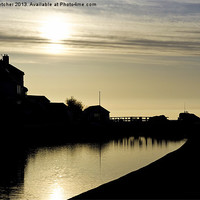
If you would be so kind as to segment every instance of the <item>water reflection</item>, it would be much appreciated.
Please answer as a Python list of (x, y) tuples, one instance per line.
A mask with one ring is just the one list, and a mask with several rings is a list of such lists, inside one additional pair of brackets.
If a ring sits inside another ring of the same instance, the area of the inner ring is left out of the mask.
[[(4, 159), (3, 163), (8, 163), (13, 167), (7, 168), (1, 168), (1, 172), (2, 176), (6, 174), (0, 182), (0, 199), (23, 200), (27, 199), (32, 200), (64, 200), (117, 178), (142, 167), (152, 162), (166, 154), (180, 147), (185, 141), (174, 141), (158, 140), (150, 138), (138, 137), (130, 137), (117, 140), (113, 140), (106, 143), (92, 144), (69, 144), (57, 147), (45, 147), (34, 149), (27, 155), (21, 158), (14, 159), (12, 155), (10, 155), (9, 159), (11, 163), (5, 161)], [(12, 160), (18, 165), (13, 165)], [(8, 173), (10, 176), (6, 177)]]
[(64, 193), (64, 189), (57, 184), (55, 184), (52, 188), (52, 194), (50, 196), (49, 200), (61, 200), (65, 199)]
[(24, 168), (26, 164), (26, 161), (27, 155), (19, 148), (12, 149), (6, 145), (2, 144), (0, 147), (0, 156), (1, 160), (0, 171), (0, 199), (9, 199), (11, 193), (15, 195), (20, 196), (23, 191), (23, 190)]
[(137, 149), (137, 147), (144, 148), (146, 147), (147, 148), (151, 147), (152, 148), (156, 146), (166, 146), (173, 142), (172, 141), (161, 139), (152, 138), (148, 137), (147, 138), (143, 137), (130, 137), (128, 138), (124, 138), (114, 141), (114, 145), (117, 146), (123, 146), (125, 148), (134, 148), (134, 145)]

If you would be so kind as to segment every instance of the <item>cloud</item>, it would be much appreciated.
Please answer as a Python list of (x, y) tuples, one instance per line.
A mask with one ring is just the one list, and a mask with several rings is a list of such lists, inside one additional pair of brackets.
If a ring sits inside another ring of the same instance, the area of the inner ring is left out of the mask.
[[(54, 9), (54, 14), (62, 12), (63, 16), (71, 23), (73, 28), (75, 28), (75, 33), (65, 40), (61, 41), (61, 45), (74, 49), (92, 49), (101, 50), (103, 49), (115, 52), (119, 50), (124, 53), (129, 52), (141, 51), (146, 52), (171, 52), (169, 51), (180, 53), (186, 52), (189, 54), (199, 54), (200, 44), (199, 28), (198, 23), (200, 23), (200, 0), (125, 0), (121, 1), (117, 0), (90, 0), (90, 2), (97, 2), (97, 7), (88, 9), (84, 8), (68, 9)], [(41, 26), (39, 10), (32, 9), (32, 14), (25, 9), (20, 11), (22, 12), (17, 11), (19, 16), (18, 19), (11, 20), (11, 18), (7, 19), (6, 23), (1, 22), (0, 41), (1, 46), (21, 46), (38, 47), (42, 45), (47, 45), (52, 43), (48, 40), (40, 37), (40, 35), (38, 27)], [(45, 16), (51, 15), (53, 13), (48, 10), (45, 10)], [(24, 13), (25, 11), (27, 13), (23, 19)], [(3, 15), (5, 18), (6, 14), (4, 11)], [(70, 20), (70, 13), (73, 12)], [(66, 1), (68, 2), (72, 2), (76, 0)], [(86, 2), (87, 0), (80, 0)]]
[(122, 15), (143, 16), (160, 17), (164, 18), (174, 16), (183, 16), (181, 17), (188, 16), (192, 15), (192, 16), (196, 15), (196, 16), (200, 14), (200, 2), (198, 1), (187, 0), (183, 1), (177, 0), (125, 0), (121, 1), (117, 0), (101, 0), (97, 3), (99, 8), (95, 10), (101, 12), (105, 14), (110, 15), (115, 14)]
[(112, 50), (118, 50), (127, 52), (139, 50), (144, 52), (148, 49), (153, 52), (153, 51), (157, 51), (157, 52), (161, 51), (166, 52), (166, 51), (170, 52), (170, 51), (174, 52), (175, 51), (180, 53), (181, 52), (187, 52), (193, 54), (193, 53), (198, 54), (200, 54), (200, 42), (182, 41), (174, 41), (170, 40), (166, 41), (149, 39), (145, 39), (125, 38), (119, 38), (121, 37), (110, 40), (102, 40), (102, 38), (100, 42), (96, 37), (96, 40), (73, 40), (65, 41), (65, 44), (68, 45), (75, 47), (82, 48), (93, 48), (98, 49), (100, 48)]
[(32, 43), (38, 44), (43, 43), (47, 43), (49, 42), (45, 39), (35, 37), (23, 36), (7, 35), (0, 33), (0, 43), (13, 43), (26, 44), (24, 43), (30, 44), (34, 44)]
[[(73, 38), (61, 41), (61, 45), (75, 49), (82, 49), (84, 50), (89, 49), (93, 49), (97, 50), (102, 49), (109, 50), (109, 52), (113, 52), (118, 50), (125, 53), (128, 52), (142, 51), (145, 53), (148, 49), (148, 51), (157, 52), (163, 51), (164, 52), (175, 52), (180, 53), (186, 52), (190, 54), (200, 54), (200, 42), (187, 40), (189, 39), (185, 37), (180, 40), (174, 40), (167, 39), (169, 40), (136, 38), (128, 36), (127, 37), (123, 36), (116, 36), (112, 35), (108, 36), (96, 35), (91, 35), (87, 37), (86, 36), (80, 37), (73, 37)], [(52, 44), (52, 42), (46, 39), (37, 37), (3, 35), (1, 32), (0, 37), (0, 44), (4, 44), (4, 43), (12, 45), (16, 45), (27, 46), (27, 44), (30, 48), (33, 46), (38, 46)]]
[[(138, 16), (140, 17), (147, 16), (158, 19), (163, 18), (180, 17), (179, 20), (183, 20), (185, 21), (190, 20), (190, 16), (194, 16), (199, 18), (198, 16), (200, 13), (200, 4), (199, 0), (64, 0), (62, 1), (67, 3), (72, 2), (78, 2), (85, 3), (87, 2), (96, 3), (97, 5), (91, 8), (85, 7), (72, 7), (74, 8), (66, 7), (50, 8), (51, 11), (56, 10), (60, 12), (75, 13), (90, 15), (114, 16)], [(50, 0), (48, 1), (54, 3), (60, 0)], [(34, 11), (37, 9), (33, 8), (30, 10)], [(15, 2), (15, 0), (10, 0), (10, 2)], [(42, 2), (37, 0), (33, 2)], [(18, 9), (24, 10), (24, 8), (19, 8)], [(31, 2), (31, 0), (27, 0), (27, 2)], [(1, 3), (5, 1), (0, 0)], [(38, 11), (41, 8), (37, 8)]]

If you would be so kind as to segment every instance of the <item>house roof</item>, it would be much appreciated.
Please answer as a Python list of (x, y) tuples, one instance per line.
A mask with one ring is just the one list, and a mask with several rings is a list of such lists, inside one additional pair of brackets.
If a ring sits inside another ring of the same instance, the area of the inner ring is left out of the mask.
[(200, 121), (200, 118), (194, 114), (193, 113), (183, 112), (185, 113), (181, 113), (179, 114), (179, 118), (177, 119), (181, 120), (194, 121)]
[(0, 60), (0, 67), (6, 71), (7, 73), (11, 73), (24, 75), (24, 72), (22, 71), (10, 64), (5, 63), (3, 60)]
[(23, 85), (23, 78), (24, 72), (18, 69), (12, 65), (6, 63), (2, 60), (0, 60), (0, 76), (1, 80), (9, 80), (18, 84)]
[(110, 113), (110, 112), (101, 106), (99, 105), (93, 105), (95, 106), (90, 106), (83, 111), (86, 112), (96, 112), (94, 111), (99, 112), (100, 111), (101, 112)]
[(50, 103), (50, 100), (44, 96), (29, 95), (27, 95), (27, 99), (35, 103)]

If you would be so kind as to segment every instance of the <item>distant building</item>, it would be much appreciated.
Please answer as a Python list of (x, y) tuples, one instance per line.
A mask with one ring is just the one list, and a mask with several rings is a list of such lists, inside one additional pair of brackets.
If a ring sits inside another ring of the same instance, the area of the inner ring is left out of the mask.
[(104, 122), (109, 121), (109, 114), (110, 112), (101, 106), (99, 105), (94, 105), (96, 106), (91, 106), (85, 109), (84, 112), (84, 117), (87, 121), (94, 122)]
[(186, 112), (182, 113), (180, 113), (179, 116), (178, 120), (180, 121), (189, 122), (195, 122), (200, 121), (200, 118), (194, 114)]
[(162, 115), (158, 116), (154, 116), (149, 118), (149, 122), (157, 122), (155, 123), (160, 122), (166, 122), (168, 120), (166, 116)]
[(20, 103), (21, 99), (27, 94), (25, 93), (29, 90), (25, 87), (24, 86), (24, 72), (18, 69), (9, 63), (9, 56), (7, 55), (3, 55), (1, 60), (0, 61), (0, 91), (1, 101)]

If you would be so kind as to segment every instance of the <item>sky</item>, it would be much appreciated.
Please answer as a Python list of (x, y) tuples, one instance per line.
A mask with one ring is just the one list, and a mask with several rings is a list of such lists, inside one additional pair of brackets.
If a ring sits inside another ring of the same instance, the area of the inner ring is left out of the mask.
[[(185, 110), (200, 116), (200, 94), (199, 90), (200, 80), (200, 0), (83, 0), (59, 1), (55, 0), (45, 1), (52, 3), (52, 7), (31, 6), (30, 2), (39, 3), (44, 1), (24, 1), (26, 6), (15, 6), (15, 1), (0, 1), (0, 53), (10, 55), (10, 62), (25, 73), (25, 85), (28, 89), (28, 95), (45, 95), (52, 102), (64, 102), (72, 96), (83, 103), (85, 107), (98, 104), (99, 96), (101, 90), (101, 105), (110, 111), (110, 116), (145, 116), (164, 115), (172, 119), (177, 119), (179, 113)], [(86, 3), (84, 6), (60, 6), (60, 2), (71, 3)], [(1, 2), (14, 3), (14, 6), (2, 6)], [(86, 6), (89, 2), (93, 6)], [(59, 6), (54, 6), (57, 2)]]

